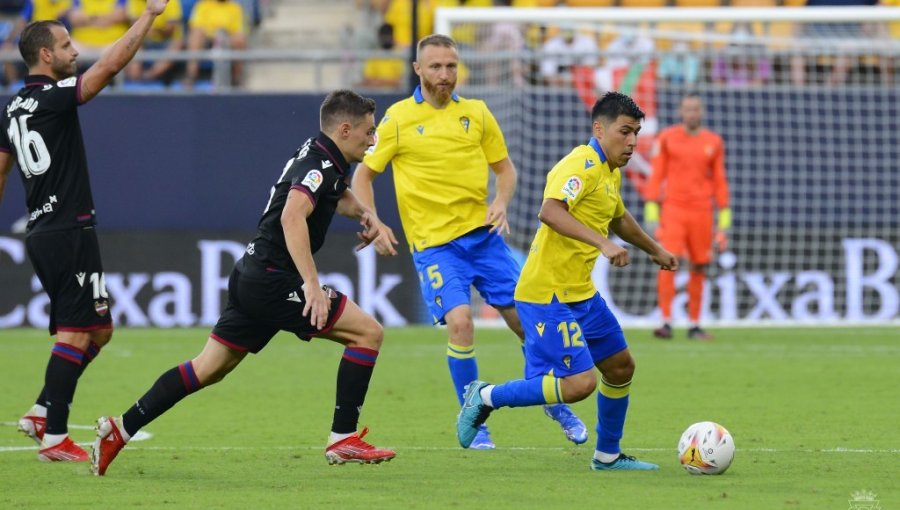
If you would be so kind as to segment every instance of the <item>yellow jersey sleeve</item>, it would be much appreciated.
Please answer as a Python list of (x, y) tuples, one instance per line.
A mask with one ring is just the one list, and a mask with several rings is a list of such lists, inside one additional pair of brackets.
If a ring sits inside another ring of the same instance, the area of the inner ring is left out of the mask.
[(388, 109), (376, 130), (376, 143), (365, 156), (363, 162), (365, 165), (377, 173), (382, 173), (397, 153), (399, 138), (398, 126), (397, 121), (393, 118), (391, 109)]
[(508, 157), (508, 152), (504, 137), (498, 122), (485, 103), (481, 102), (483, 109), (483, 113), (484, 137), (482, 143), (483, 152), (489, 164), (496, 163)]

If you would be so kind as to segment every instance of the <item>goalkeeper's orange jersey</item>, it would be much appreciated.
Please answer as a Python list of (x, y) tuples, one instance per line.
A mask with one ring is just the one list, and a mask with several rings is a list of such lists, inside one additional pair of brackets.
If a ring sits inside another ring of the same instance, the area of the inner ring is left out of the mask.
[(719, 209), (728, 207), (729, 197), (724, 161), (724, 144), (720, 135), (703, 128), (695, 135), (689, 134), (683, 125), (676, 125), (663, 130), (656, 139), (653, 151), (652, 174), (645, 189), (645, 200), (689, 208), (711, 210), (713, 206), (713, 199)]

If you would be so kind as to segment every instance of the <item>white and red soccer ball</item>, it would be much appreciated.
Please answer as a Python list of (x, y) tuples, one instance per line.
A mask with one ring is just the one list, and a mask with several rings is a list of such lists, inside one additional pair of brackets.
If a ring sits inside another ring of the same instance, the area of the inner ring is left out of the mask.
[(711, 475), (720, 474), (726, 471), (733, 461), (735, 450), (734, 442), (730, 433), (720, 424), (708, 421), (693, 424), (686, 429), (680, 439), (678, 446), (678, 455), (682, 466), (691, 474), (704, 474)]

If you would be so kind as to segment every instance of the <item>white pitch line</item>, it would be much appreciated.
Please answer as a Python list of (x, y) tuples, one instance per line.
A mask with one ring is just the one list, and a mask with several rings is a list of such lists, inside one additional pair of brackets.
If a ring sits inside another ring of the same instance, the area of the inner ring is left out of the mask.
[[(142, 445), (129, 448), (136, 450), (159, 451), (245, 451), (262, 450), (273, 451), (304, 450), (315, 451), (324, 449), (323, 445), (264, 446), (151, 446)], [(811, 449), (743, 448), (738, 448), (736, 452), (743, 453), (826, 453), (849, 454), (870, 454), (877, 453), (900, 454), (900, 449), (855, 449), (845, 448)], [(459, 447), (398, 446), (391, 446), (386, 446), (401, 451), (461, 451)], [(509, 451), (569, 451), (575, 447), (502, 447), (497, 449)], [(675, 453), (675, 448), (625, 448), (629, 451), (648, 452), (666, 452)], [(35, 450), (35, 446), (18, 446), (4, 447), (0, 446), (0, 453)], [(79, 443), (83, 445), (89, 445), (92, 443)]]

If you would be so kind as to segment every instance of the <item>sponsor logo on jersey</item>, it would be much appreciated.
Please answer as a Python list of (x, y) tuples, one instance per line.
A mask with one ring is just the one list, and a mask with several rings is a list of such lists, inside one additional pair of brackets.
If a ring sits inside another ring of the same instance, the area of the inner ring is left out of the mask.
[(545, 329), (545, 325), (543, 322), (539, 322), (536, 326), (536, 329), (540, 337), (541, 336), (542, 336)]
[(293, 301), (295, 302), (302, 303), (302, 301), (299, 295), (296, 291), (292, 291), (288, 296), (286, 299), (289, 301)]
[(572, 357), (569, 355), (565, 355), (562, 359), (563, 364), (568, 368), (571, 368), (571, 363)]
[(81, 272), (80, 273), (76, 273), (76, 278), (79, 284), (79, 286), (83, 287), (84, 285), (84, 281), (87, 273)]
[(470, 124), (470, 120), (467, 116), (463, 116), (459, 118), (460, 123), (464, 129), (467, 134), (469, 129)]
[(250, 255), (253, 255), (255, 252), (255, 244), (254, 242), (250, 242), (247, 247), (246, 249), (246, 253)]
[[(62, 87), (71, 87), (76, 85), (77, 81), (77, 78), (78, 77), (74, 76), (57, 82), (57, 86)], [(45, 90), (47, 90), (48, 86), (45, 86)]]
[(333, 166), (333, 163), (329, 160), (322, 160), (322, 165), (321, 167), (323, 170), (329, 168)]
[(422, 125), (418, 125), (416, 128), (417, 132), (421, 135), (423, 134), (424, 130), (424, 126)]
[(318, 170), (312, 170), (307, 173), (303, 180), (301, 183), (315, 193), (323, 181), (323, 177), (322, 173)]
[(592, 168), (596, 164), (591, 158), (587, 158), (585, 162), (584, 167), (586, 169)]
[(564, 185), (561, 190), (565, 197), (573, 200), (577, 197), (581, 190), (583, 186), (581, 179), (576, 176), (573, 176), (568, 179)]
[(439, 308), (442, 308), (442, 299), (440, 296), (436, 296), (435, 298), (435, 302)]

